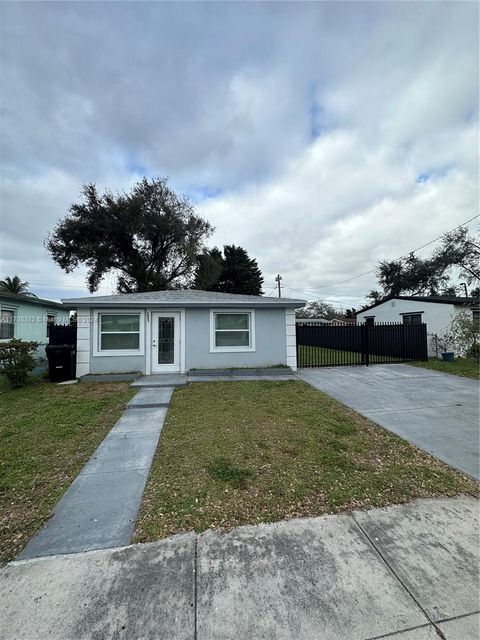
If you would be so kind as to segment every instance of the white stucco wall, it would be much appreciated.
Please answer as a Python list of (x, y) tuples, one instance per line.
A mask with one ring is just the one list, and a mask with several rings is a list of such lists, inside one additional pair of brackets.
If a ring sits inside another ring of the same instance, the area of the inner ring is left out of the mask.
[(422, 317), (422, 322), (427, 324), (428, 346), (430, 356), (436, 355), (431, 344), (431, 337), (435, 334), (443, 332), (458, 313), (465, 311), (464, 307), (443, 303), (425, 302), (414, 300), (391, 299), (369, 310), (357, 314), (357, 323), (363, 323), (367, 317), (374, 317), (375, 323), (388, 322), (403, 322), (403, 314), (411, 314), (420, 313)]

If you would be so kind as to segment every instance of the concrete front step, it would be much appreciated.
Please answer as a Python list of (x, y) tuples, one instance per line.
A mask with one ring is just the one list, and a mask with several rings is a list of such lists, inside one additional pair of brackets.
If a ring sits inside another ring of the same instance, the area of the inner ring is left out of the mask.
[(168, 387), (146, 388), (140, 388), (138, 392), (127, 404), (127, 409), (145, 408), (164, 407), (168, 406), (174, 389), (173, 385)]
[(133, 381), (137, 379), (142, 374), (138, 373), (121, 373), (99, 374), (88, 374), (80, 378), (81, 382), (112, 382)]
[(254, 376), (291, 376), (293, 372), (290, 367), (272, 367), (268, 368), (249, 368), (227, 369), (191, 369), (188, 374), (189, 378), (194, 377), (205, 376), (209, 377), (214, 376), (231, 376), (238, 377), (243, 376), (247, 377)]
[(137, 388), (151, 388), (174, 387), (184, 386), (187, 381), (186, 375), (180, 374), (153, 374), (155, 375), (143, 376), (133, 382), (131, 386)]

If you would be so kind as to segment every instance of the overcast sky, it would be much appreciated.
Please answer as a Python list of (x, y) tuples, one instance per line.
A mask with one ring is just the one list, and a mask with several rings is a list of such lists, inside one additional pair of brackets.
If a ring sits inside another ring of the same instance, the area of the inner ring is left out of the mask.
[[(172, 187), (189, 196), (217, 230), (210, 244), (238, 243), (257, 259), (265, 278), (264, 293), (272, 291), (276, 272), (283, 274), (284, 296), (329, 300), (339, 307), (358, 305), (376, 284), (374, 274), (336, 284), (373, 268), (381, 258), (392, 259), (430, 240), (478, 213), (478, 6), (477, 2), (284, 3), (2, 2), (1, 7), (2, 122), (1, 127), (1, 276), (19, 274), (41, 296), (55, 298), (86, 295), (83, 270), (66, 275), (51, 259), (43, 246), (44, 238), (79, 195), (82, 183), (95, 182), (100, 188), (127, 189), (142, 176), (169, 176)], [(99, 293), (113, 293), (114, 278), (106, 278)]]

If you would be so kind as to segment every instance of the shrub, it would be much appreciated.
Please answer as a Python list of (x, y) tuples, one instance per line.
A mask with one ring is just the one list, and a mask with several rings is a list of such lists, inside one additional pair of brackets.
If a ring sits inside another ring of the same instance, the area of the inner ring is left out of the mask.
[(455, 345), (455, 337), (450, 324), (449, 327), (442, 332), (437, 334), (434, 334), (431, 341), (432, 347), (437, 351), (439, 348), (441, 353), (445, 353), (452, 350)]
[(455, 345), (459, 353), (465, 357), (478, 358), (480, 350), (480, 325), (478, 321), (472, 317), (471, 313), (462, 312), (455, 317), (451, 324), (451, 328), (454, 338)]
[(469, 314), (465, 312), (461, 312), (455, 316), (448, 326), (442, 333), (434, 335), (431, 342), (434, 349), (440, 348), (441, 352), (444, 353), (455, 348), (459, 356), (470, 358), (479, 358), (480, 352), (480, 323)]
[(6, 377), (12, 388), (19, 388), (27, 384), (29, 375), (36, 365), (34, 355), (39, 345), (37, 342), (28, 342), (17, 339), (13, 339), (8, 342), (0, 343), (0, 373)]

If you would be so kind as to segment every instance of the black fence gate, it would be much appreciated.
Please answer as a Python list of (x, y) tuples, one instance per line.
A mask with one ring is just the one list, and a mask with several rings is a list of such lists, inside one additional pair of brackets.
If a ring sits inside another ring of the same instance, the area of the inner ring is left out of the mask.
[(48, 336), (50, 345), (69, 345), (76, 346), (77, 332), (77, 325), (55, 325), (53, 324), (48, 326)]
[(413, 325), (405, 325), (401, 323), (383, 323), (371, 325), (364, 324), (338, 325), (311, 323), (307, 321), (296, 324), (297, 356), (297, 364), (298, 368), (329, 366), (362, 365), (396, 363), (428, 359), (427, 334), (427, 324)]

